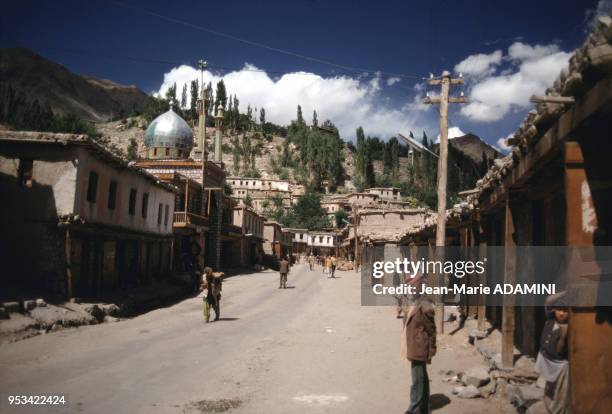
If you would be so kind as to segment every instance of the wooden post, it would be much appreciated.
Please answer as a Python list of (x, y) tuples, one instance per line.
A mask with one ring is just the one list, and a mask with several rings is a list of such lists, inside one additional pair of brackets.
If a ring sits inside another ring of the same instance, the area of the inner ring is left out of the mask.
[[(579, 308), (570, 307), (568, 340), (569, 344), (570, 388), (573, 413), (586, 413), (612, 412), (612, 400), (610, 392), (612, 381), (610, 377), (610, 362), (612, 358), (612, 325), (604, 319), (597, 321), (597, 309), (590, 307)], [(564, 155), (566, 214), (566, 245), (571, 246), (594, 246), (595, 231), (600, 224), (591, 191), (595, 191), (590, 183), (585, 170), (585, 160), (582, 146), (577, 142), (566, 142)], [(595, 170), (606, 171), (608, 175), (604, 177), (591, 177), (599, 182), (610, 179), (609, 169), (600, 167)], [(608, 162), (602, 154), (597, 155), (601, 158), (590, 162)], [(598, 191), (610, 191), (603, 188)]]
[[(449, 94), (450, 84), (463, 84), (463, 78), (451, 79), (450, 72), (444, 70), (440, 78), (428, 80), (430, 85), (441, 85), (440, 99), (436, 99), (426, 98), (425, 103), (433, 104), (440, 103), (440, 136), (438, 166), (437, 183), (437, 204), (436, 251), (436, 260), (443, 261), (444, 259), (443, 247), (445, 246), (446, 230), (446, 207), (447, 185), (448, 143), (448, 114)], [(436, 326), (439, 333), (444, 333), (444, 308), (443, 295), (439, 295), (436, 300), (436, 312), (435, 316)], [(436, 279), (436, 286), (445, 286), (445, 278), (442, 272)], [(461, 103), (466, 102), (466, 98), (453, 98), (451, 102)]]
[[(514, 341), (515, 319), (515, 298), (511, 295), (505, 295), (503, 301), (502, 326), (502, 368), (512, 368), (514, 363)], [(505, 204), (504, 237), (505, 254), (504, 257), (504, 283), (515, 283), (516, 279), (516, 256), (514, 236), (515, 231), (510, 199), (512, 195), (508, 193)]]
[[(486, 237), (485, 226), (483, 222), (483, 217), (479, 215), (477, 219), (478, 245), (479, 245), (478, 260), (484, 260), (486, 256), (487, 250), (487, 244)], [(484, 331), (486, 327), (485, 325), (486, 317), (486, 295), (481, 293), (478, 302), (477, 319), (478, 317), (478, 330)], [(486, 271), (481, 275), (481, 284), (486, 285), (487, 274)]]
[(66, 292), (68, 298), (72, 297), (73, 292), (72, 279), (72, 244), (71, 239), (70, 232), (69, 228), (66, 228), (65, 239), (65, 251), (66, 271), (67, 281), (66, 279), (67, 287)]
[(185, 207), (184, 216), (184, 221), (187, 225), (188, 221), (188, 215), (189, 195), (189, 183), (188, 178), (186, 178), (186, 182), (185, 199), (185, 204), (184, 209)]

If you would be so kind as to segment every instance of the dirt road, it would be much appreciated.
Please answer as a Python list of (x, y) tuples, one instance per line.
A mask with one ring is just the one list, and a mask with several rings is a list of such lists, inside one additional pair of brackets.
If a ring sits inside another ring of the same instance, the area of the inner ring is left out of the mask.
[[(83, 327), (40, 336), (0, 347), (0, 391), (3, 400), (0, 406), (2, 412), (137, 413), (203, 413), (210, 412), (257, 413), (403, 413), (408, 406), (410, 378), (409, 367), (399, 359), (400, 324), (391, 308), (360, 306), (359, 275), (353, 272), (338, 272), (338, 279), (328, 279), (318, 270), (311, 272), (303, 264), (292, 268), (286, 290), (278, 290), (278, 274), (269, 271), (232, 277), (224, 282), (221, 321), (207, 324), (203, 322), (201, 297), (185, 300), (173, 306), (153, 311), (133, 319), (110, 324)], [(508, 406), (498, 400), (460, 400), (451, 395), (452, 385), (442, 382), (441, 370), (465, 369), (480, 361), (474, 351), (442, 339), (438, 355), (430, 369), (433, 408), (440, 413), (513, 412)], [(7, 395), (33, 395), (60, 394), (66, 396), (67, 405), (57, 407), (7, 406)]]

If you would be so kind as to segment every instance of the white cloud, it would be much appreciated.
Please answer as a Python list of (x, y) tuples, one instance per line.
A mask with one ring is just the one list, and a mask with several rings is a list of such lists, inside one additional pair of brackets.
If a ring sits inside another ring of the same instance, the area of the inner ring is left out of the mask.
[(507, 153), (511, 150), (512, 147), (507, 144), (507, 139), (511, 137), (513, 135), (511, 134), (506, 137), (499, 138), (496, 143), (495, 148), (497, 148), (500, 152)]
[[(277, 79), (272, 79), (266, 72), (257, 70), (253, 65), (245, 64), (243, 69), (220, 76), (207, 71), (204, 74), (204, 83), (213, 82), (213, 88), (220, 79), (224, 80), (228, 94), (236, 94), (240, 102), (240, 111), (245, 113), (248, 106), (266, 109), (266, 119), (278, 124), (287, 125), (296, 117), (297, 104), (301, 105), (304, 115), (308, 120), (313, 110), (317, 111), (320, 122), (329, 118), (338, 128), (342, 136), (346, 138), (354, 137), (356, 128), (361, 125), (366, 129), (366, 134), (387, 137), (394, 135), (401, 131), (429, 129), (423, 111), (405, 111), (402, 106), (392, 106), (380, 97), (380, 76), (368, 80), (343, 76), (325, 78), (313, 73), (302, 72), (288, 73)], [(200, 72), (193, 67), (182, 65), (171, 70), (164, 75), (164, 80), (157, 93), (162, 96), (176, 82), (179, 95), (183, 84), (200, 78)]]
[(454, 67), (455, 72), (460, 72), (466, 75), (475, 77), (482, 76), (492, 73), (494, 69), (502, 60), (502, 54), (501, 50), (497, 50), (489, 54), (477, 54), (469, 56)]
[(508, 55), (510, 59), (522, 61), (522, 60), (535, 59), (547, 56), (558, 52), (559, 50), (558, 46), (554, 44), (548, 45), (539, 45), (531, 46), (527, 44), (520, 42), (515, 42), (509, 47), (508, 51)]
[[(458, 137), (460, 137), (466, 135), (466, 133), (462, 131), (459, 127), (455, 126), (453, 126), (448, 128), (448, 139), (452, 139)], [(435, 141), (437, 144), (440, 140), (440, 134), (438, 134)]]
[(510, 62), (510, 67), (497, 74), (491, 73), (468, 86), (470, 103), (462, 107), (461, 113), (471, 120), (483, 122), (493, 122), (501, 119), (514, 109), (526, 109), (529, 105), (529, 97), (533, 94), (543, 93), (547, 87), (551, 85), (559, 74), (562, 68), (566, 65), (571, 54), (559, 50), (556, 45), (538, 45), (532, 46), (519, 42), (515, 42), (509, 47), (506, 59)]
[(401, 81), (401, 78), (397, 77), (389, 77), (387, 80), (387, 84), (388, 86), (392, 86), (397, 83)]

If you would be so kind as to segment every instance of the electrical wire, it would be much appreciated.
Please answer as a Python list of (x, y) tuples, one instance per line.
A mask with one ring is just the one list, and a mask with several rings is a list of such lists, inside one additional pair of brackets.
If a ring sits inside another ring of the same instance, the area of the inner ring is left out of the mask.
[(423, 76), (387, 72), (344, 65), (329, 61), (298, 53), (242, 38), (216, 30), (164, 15), (136, 6), (132, 5), (116, 0), (107, 0), (120, 7), (131, 9), (157, 18), (205, 32), (221, 37), (279, 53), (309, 61), (318, 63), (356, 73), (371, 73), (379, 76), (392, 77), (398, 77), (406, 79), (423, 79)]

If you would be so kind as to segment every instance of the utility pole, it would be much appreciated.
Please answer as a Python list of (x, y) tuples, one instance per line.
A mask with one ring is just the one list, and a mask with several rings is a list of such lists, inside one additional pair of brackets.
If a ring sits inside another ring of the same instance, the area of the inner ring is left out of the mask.
[[(448, 103), (466, 103), (467, 99), (461, 94), (460, 98), (449, 97), (449, 93), (450, 85), (463, 84), (463, 78), (461, 73), (457, 79), (451, 79), (450, 72), (445, 70), (439, 78), (434, 78), (432, 74), (427, 82), (434, 87), (440, 85), (441, 91), (439, 98), (430, 98), (428, 95), (425, 100), (425, 104), (439, 104), (440, 120), (440, 135), (437, 182), (437, 198), (438, 206), (437, 210), (436, 247), (436, 260), (444, 261), (444, 256), (443, 250), (445, 245), (446, 225), (447, 170), (448, 162)], [(436, 305), (436, 309), (435, 320), (438, 332), (444, 333), (444, 308), (443, 297), (441, 294)], [(444, 273), (438, 275), (437, 282), (438, 286), (442, 286), (445, 282)]]

